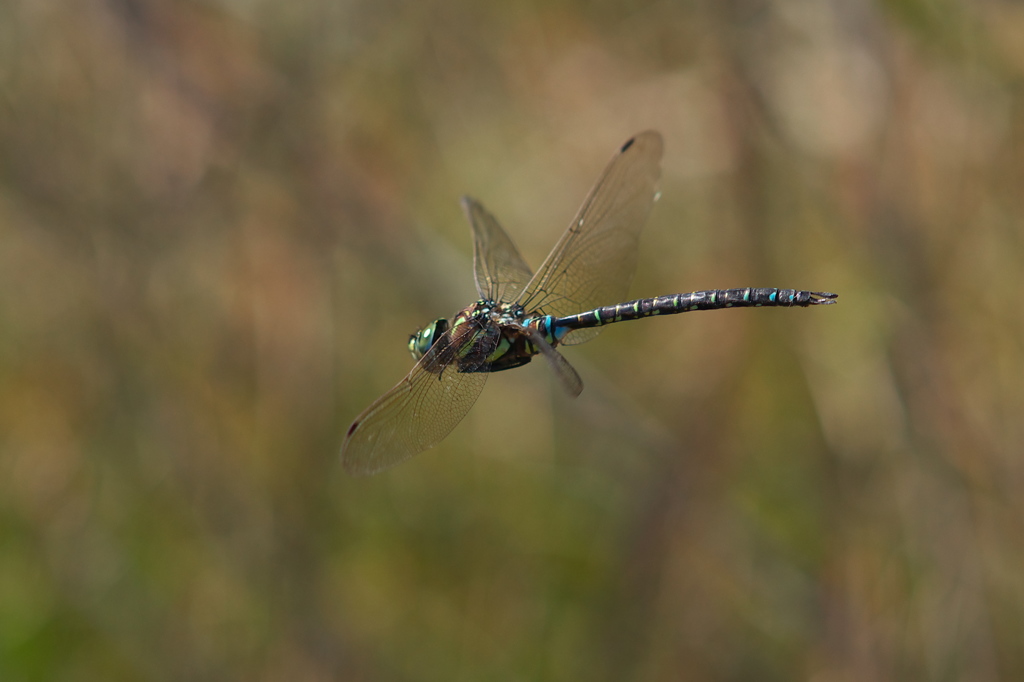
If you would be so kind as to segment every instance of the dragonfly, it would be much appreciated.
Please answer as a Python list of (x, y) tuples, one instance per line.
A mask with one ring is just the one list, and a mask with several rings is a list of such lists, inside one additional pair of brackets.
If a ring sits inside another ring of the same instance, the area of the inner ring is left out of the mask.
[(441, 442), (465, 416), (480, 395), (490, 373), (519, 367), (542, 355), (569, 396), (578, 396), (583, 387), (582, 379), (557, 348), (590, 341), (608, 324), (660, 315), (738, 307), (801, 307), (834, 304), (837, 293), (771, 288), (744, 288), (705, 290), (623, 302), (636, 269), (639, 237), (657, 197), (664, 140), (657, 131), (646, 131), (633, 136), (619, 148), (584, 201), (577, 214), (538, 270), (533, 273), (502, 226), (478, 201), (464, 196), (461, 205), (472, 227), (474, 239), (474, 274), (478, 300), (449, 319), (439, 318), (409, 338), (408, 347), (416, 363), (407, 376), (362, 412), (349, 427), (340, 453), (344, 469), (352, 475), (371, 475), (392, 467)]

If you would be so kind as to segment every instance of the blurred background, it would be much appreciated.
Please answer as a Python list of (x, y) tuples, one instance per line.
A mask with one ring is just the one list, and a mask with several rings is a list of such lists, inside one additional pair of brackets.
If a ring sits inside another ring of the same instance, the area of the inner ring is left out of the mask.
[[(1006, 1), (466, 2), (200, 0), (17, 0), (0, 4), (0, 680), (1024, 680), (1024, 275), (1024, 6)], [(471, 415), (438, 447), (376, 478), (345, 477), (337, 453), (350, 420), (409, 371), (408, 334), (474, 301), (471, 236), (457, 199), (471, 193), (499, 217), (532, 267), (545, 257), (616, 147), (644, 128), (660, 129), (666, 140), (662, 192), (643, 237), (633, 297), (720, 287), (769, 286), (838, 291), (840, 304), (828, 308), (720, 311), (646, 320), (609, 328), (593, 343), (564, 350), (587, 386), (578, 400), (567, 399), (543, 362), (493, 376)]]

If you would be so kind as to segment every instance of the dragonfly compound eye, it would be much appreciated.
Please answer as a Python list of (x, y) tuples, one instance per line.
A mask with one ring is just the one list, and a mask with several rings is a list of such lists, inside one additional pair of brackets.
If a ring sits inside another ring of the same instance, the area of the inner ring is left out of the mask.
[(408, 345), (409, 350), (415, 360), (419, 360), (448, 329), (449, 325), (448, 320), (444, 318), (439, 318), (425, 327), (416, 334), (410, 337)]

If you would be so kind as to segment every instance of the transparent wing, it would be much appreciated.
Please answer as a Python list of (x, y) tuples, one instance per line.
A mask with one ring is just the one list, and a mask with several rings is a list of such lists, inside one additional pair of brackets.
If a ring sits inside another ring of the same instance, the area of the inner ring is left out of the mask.
[(532, 273), (509, 236), (494, 217), (475, 198), (463, 197), (461, 202), (464, 211), (473, 228), (474, 238), (474, 272), (478, 294), (483, 299), (495, 301), (511, 301), (516, 299), (532, 277)]
[(572, 397), (577, 397), (582, 392), (583, 386), (582, 380), (574, 368), (558, 351), (554, 349), (538, 331), (531, 328), (528, 332), (533, 343), (542, 353), (566, 392)]
[(449, 333), (435, 343), (405, 378), (361, 413), (351, 425), (341, 450), (342, 464), (348, 473), (355, 475), (370, 475), (391, 467), (437, 444), (463, 419), (479, 396), (488, 376), (486, 372), (458, 372), (454, 359), (466, 342), (455, 341)]
[[(636, 268), (638, 239), (656, 197), (663, 146), (661, 134), (647, 130), (627, 141), (613, 158), (587, 197), (575, 218), (547, 258), (522, 292), (518, 302), (528, 311), (536, 311), (560, 317), (619, 302), (625, 298)], [(600, 327), (572, 332), (562, 343), (569, 345), (581, 343), (598, 335)]]

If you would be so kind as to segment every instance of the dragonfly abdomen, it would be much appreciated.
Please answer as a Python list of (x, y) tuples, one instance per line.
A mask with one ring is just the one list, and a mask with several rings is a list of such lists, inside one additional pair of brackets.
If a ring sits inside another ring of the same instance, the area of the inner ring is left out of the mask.
[(618, 322), (660, 315), (676, 314), (696, 310), (712, 310), (737, 307), (801, 307), (834, 303), (836, 295), (831, 293), (771, 288), (742, 288), (736, 289), (698, 291), (637, 300), (603, 307), (577, 314), (556, 319), (551, 323), (556, 337), (560, 339), (570, 330), (597, 327)]

